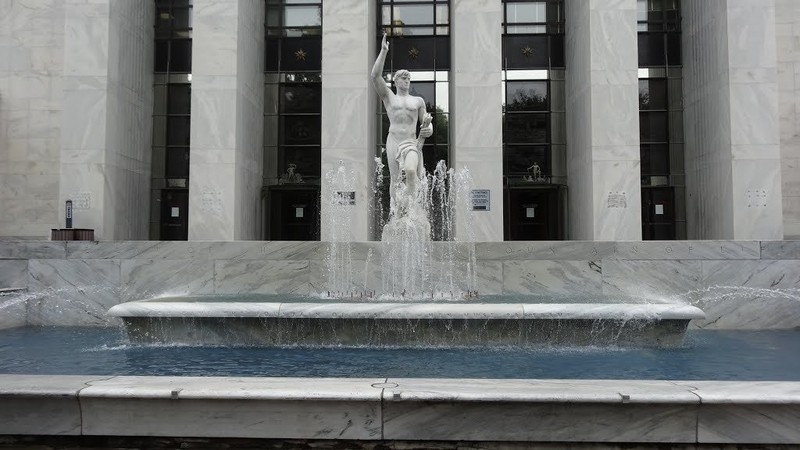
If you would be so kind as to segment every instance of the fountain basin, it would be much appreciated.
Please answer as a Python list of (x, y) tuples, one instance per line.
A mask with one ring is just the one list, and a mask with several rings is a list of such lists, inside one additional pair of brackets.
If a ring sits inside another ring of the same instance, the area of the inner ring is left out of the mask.
[(697, 307), (675, 304), (563, 304), (424, 303), (236, 302), (209, 301), (191, 302), (160, 299), (123, 303), (110, 309), (109, 314), (123, 319), (131, 342), (194, 345), (398, 346), (403, 347), (503, 346), (524, 347), (546, 344), (567, 345), (680, 346), (689, 321), (704, 318), (705, 314)]

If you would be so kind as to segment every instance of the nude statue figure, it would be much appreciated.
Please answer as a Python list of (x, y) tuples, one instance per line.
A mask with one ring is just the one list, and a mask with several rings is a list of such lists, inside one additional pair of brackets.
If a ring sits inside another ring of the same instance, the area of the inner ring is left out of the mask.
[[(375, 88), (387, 112), (390, 124), (389, 130), (386, 142), (386, 149), (390, 175), (390, 194), (393, 205), (395, 201), (395, 186), (401, 181), (403, 171), (405, 175), (405, 181), (409, 194), (413, 194), (416, 190), (420, 180), (424, 175), (422, 148), (425, 139), (433, 134), (430, 114), (427, 114), (424, 100), (420, 97), (410, 95), (410, 75), (409, 71), (402, 69), (395, 73), (394, 78), (396, 93), (392, 92), (387, 86), (382, 76), (385, 60), (389, 47), (385, 33), (382, 39), (380, 52), (371, 71), (371, 77)], [(419, 136), (415, 135), (418, 121), (421, 125)]]

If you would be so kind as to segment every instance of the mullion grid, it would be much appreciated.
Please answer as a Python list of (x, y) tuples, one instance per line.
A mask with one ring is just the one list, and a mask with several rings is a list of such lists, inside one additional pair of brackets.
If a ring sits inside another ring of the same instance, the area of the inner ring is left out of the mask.
[[(503, 116), (503, 173), (506, 185), (523, 183), (524, 177), (530, 173), (513, 171), (507, 166), (510, 148), (523, 146), (544, 148), (544, 161), (540, 168), (544, 177), (549, 183), (553, 183), (553, 153), (554, 149), (552, 112), (553, 93), (551, 81), (553, 36), (563, 37), (565, 28), (563, 0), (544, 0), (540, 1), (522, 0), (503, 0), (503, 20), (502, 27), (503, 37), (502, 44), (504, 77), (503, 82), (503, 99), (504, 103)], [(524, 69), (514, 69), (509, 62), (509, 39), (517, 37), (535, 37), (546, 36), (547, 60), (547, 67)], [(547, 110), (517, 111), (508, 111), (508, 82), (543, 82), (547, 84)], [(546, 136), (545, 142), (508, 142), (510, 124), (508, 119), (518, 114), (540, 114), (545, 116)], [(509, 6), (538, 4), (544, 6), (544, 20), (534, 21), (515, 21), (509, 17)], [(538, 78), (527, 78), (509, 77), (510, 73), (522, 73), (534, 70), (538, 72), (546, 70), (547, 76), (545, 80)], [(521, 32), (514, 31), (519, 29), (540, 27), (543, 31)]]
[[(312, 0), (301, 2), (282, 0), (267, 0), (265, 16), (266, 39), (277, 39), (276, 53), (266, 55), (278, 59), (277, 70), (267, 69), (268, 74), (265, 84), (265, 91), (273, 90), (277, 93), (278, 103), (273, 114), (265, 111), (265, 123), (273, 126), (265, 126), (265, 165), (269, 165), (269, 152), (276, 152), (275, 168), (265, 167), (265, 174), (272, 173), (274, 180), (278, 180), (287, 173), (288, 164), (292, 163), (287, 156), (288, 149), (304, 148), (311, 152), (316, 151), (317, 157), (321, 159), (321, 143), (307, 144), (286, 144), (288, 132), (284, 126), (287, 118), (302, 116), (319, 118), (321, 124), (321, 103), (316, 112), (285, 112), (285, 99), (280, 95), (287, 87), (301, 85), (310, 86), (315, 85), (321, 87), (321, 74), (319, 70), (287, 70), (283, 60), (282, 41), (299, 37), (311, 38), (316, 37), (321, 40), (321, 12), (322, 0)], [(286, 8), (316, 7), (320, 9), (319, 24), (307, 26), (292, 26), (285, 23)], [(305, 182), (319, 183), (321, 174), (317, 168), (313, 173), (299, 172)], [(266, 175), (264, 184), (275, 184), (268, 179), (272, 178)], [(275, 14), (276, 23), (270, 21), (270, 14)], [(291, 35), (290, 30), (299, 30), (299, 35)]]
[[(640, 109), (640, 128), (646, 115), (654, 118), (656, 114), (664, 114), (664, 133), (665, 139), (644, 141), (643, 135), (641, 145), (641, 156), (654, 145), (663, 147), (667, 151), (666, 173), (645, 173), (643, 164), (641, 175), (643, 220), (646, 211), (644, 202), (649, 201), (648, 189), (671, 188), (673, 192), (673, 222), (648, 221), (642, 226), (673, 224), (673, 239), (684, 239), (686, 235), (685, 196), (685, 170), (682, 163), (683, 153), (682, 102), (675, 99), (681, 97), (682, 64), (672, 45), (680, 45), (681, 21), (680, 0), (637, 0), (637, 27), (639, 36), (645, 36), (646, 41), (660, 39), (662, 55), (658, 55), (657, 60), (664, 62), (660, 64), (652, 64), (652, 56), (645, 55), (646, 64), (642, 65), (642, 57), (640, 48), (640, 81), (647, 80), (663, 80), (665, 96), (663, 108), (653, 109)], [(639, 38), (640, 45), (644, 42)], [(646, 74), (641, 74), (642, 69)], [(655, 155), (651, 153), (648, 157)]]

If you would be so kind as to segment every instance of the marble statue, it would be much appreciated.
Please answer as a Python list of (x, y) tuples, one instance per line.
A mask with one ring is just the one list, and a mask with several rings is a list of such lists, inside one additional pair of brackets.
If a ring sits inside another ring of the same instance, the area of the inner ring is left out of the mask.
[[(408, 70), (401, 69), (394, 74), (396, 93), (392, 92), (387, 86), (382, 76), (385, 61), (389, 48), (386, 33), (382, 39), (380, 52), (371, 71), (371, 77), (375, 88), (387, 112), (390, 124), (386, 144), (387, 159), (390, 173), (390, 196), (393, 205), (396, 201), (396, 187), (401, 181), (404, 173), (407, 191), (410, 195), (414, 193), (424, 173), (422, 150), (424, 140), (432, 135), (433, 131), (430, 114), (427, 115), (425, 101), (420, 97), (410, 95), (410, 74)], [(415, 133), (418, 121), (421, 125), (419, 136)]]

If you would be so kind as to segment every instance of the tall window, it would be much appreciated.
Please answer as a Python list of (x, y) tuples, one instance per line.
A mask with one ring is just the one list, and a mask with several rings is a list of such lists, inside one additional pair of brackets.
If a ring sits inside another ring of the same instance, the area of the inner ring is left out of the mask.
[(683, 146), (681, 31), (680, 0), (638, 0), (639, 89), (641, 161), (642, 210), (643, 239), (669, 240), (686, 238), (684, 153)]
[(151, 238), (165, 240), (186, 240), (188, 231), (188, 203), (191, 95), (192, 29), (192, 0), (155, 0), (156, 15), (155, 30), (153, 140), (152, 179)]
[[(449, 80), (450, 58), (449, 0), (378, 0), (378, 21), (377, 38), (379, 43), (384, 33), (388, 36), (390, 48), (384, 67), (384, 76), (390, 86), (394, 72), (403, 68), (411, 72), (411, 95), (418, 96), (425, 100), (427, 112), (433, 116), (434, 135), (427, 139), (423, 148), (424, 166), (428, 172), (433, 172), (439, 160), (449, 161)], [(380, 119), (378, 130), (379, 136), (377, 142), (383, 148), (388, 132), (389, 120), (382, 106), (378, 104)], [(388, 168), (385, 175), (388, 180)]]
[(505, 240), (563, 239), (563, 200), (566, 182), (566, 154), (564, 61), (564, 0), (531, 1), (527, 0), (504, 0), (503, 45), (503, 173), (505, 183)]
[(265, 153), (264, 184), (270, 194), (267, 209), (267, 222), (270, 229), (264, 238), (290, 240), (319, 240), (318, 194), (321, 175), (321, 77), (322, 21), (321, 0), (266, 0), (265, 127)]

